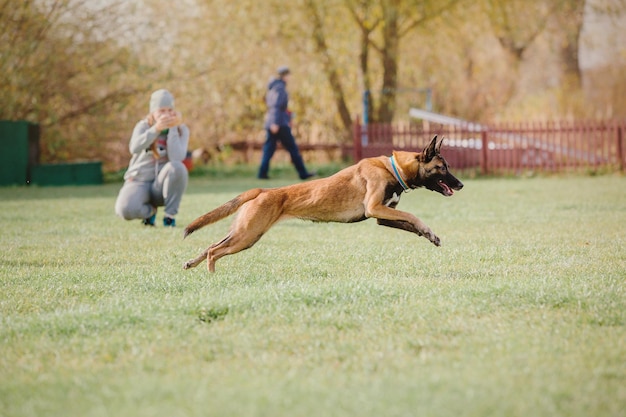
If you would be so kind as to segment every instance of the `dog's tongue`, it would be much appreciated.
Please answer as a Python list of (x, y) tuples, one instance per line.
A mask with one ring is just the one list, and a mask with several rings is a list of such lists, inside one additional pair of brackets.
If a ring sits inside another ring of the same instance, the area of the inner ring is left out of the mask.
[(454, 194), (454, 191), (448, 186), (444, 182), (440, 182), (440, 184), (446, 193), (450, 195), (450, 196)]

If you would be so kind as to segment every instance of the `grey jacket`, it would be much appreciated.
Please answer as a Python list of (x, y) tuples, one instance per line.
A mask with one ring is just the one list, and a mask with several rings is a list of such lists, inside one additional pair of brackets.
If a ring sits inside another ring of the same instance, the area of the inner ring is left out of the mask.
[(146, 119), (137, 122), (130, 140), (129, 149), (132, 155), (128, 169), (124, 176), (124, 180), (143, 181), (154, 181), (159, 171), (166, 161), (180, 162), (185, 159), (187, 152), (189, 137), (189, 130), (187, 126), (183, 124), (170, 129), (166, 136), (162, 135), (161, 140), (165, 145), (161, 151), (159, 159), (155, 158), (152, 149), (152, 145), (159, 137), (161, 132), (157, 131), (154, 126), (151, 127)]

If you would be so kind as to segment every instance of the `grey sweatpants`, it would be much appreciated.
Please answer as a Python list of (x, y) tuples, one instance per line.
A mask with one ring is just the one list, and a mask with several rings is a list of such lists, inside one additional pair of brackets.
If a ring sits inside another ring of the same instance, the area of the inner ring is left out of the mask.
[(154, 207), (165, 206), (165, 214), (172, 217), (176, 215), (184, 192), (186, 188), (188, 180), (188, 173), (186, 168), (182, 162), (167, 162), (160, 171), (154, 181), (150, 182), (127, 180), (121, 189), (116, 200), (115, 209), (116, 214), (127, 220), (136, 219), (144, 219), (150, 217), (154, 212)]

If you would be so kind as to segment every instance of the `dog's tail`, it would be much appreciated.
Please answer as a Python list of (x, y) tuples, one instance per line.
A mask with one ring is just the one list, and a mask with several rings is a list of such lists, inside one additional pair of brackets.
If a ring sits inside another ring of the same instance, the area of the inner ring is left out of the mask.
[(256, 197), (264, 191), (258, 188), (246, 191), (233, 199), (211, 211), (199, 217), (190, 223), (184, 230), (184, 238), (195, 231), (209, 224), (211, 224), (229, 216), (237, 211), (242, 205)]

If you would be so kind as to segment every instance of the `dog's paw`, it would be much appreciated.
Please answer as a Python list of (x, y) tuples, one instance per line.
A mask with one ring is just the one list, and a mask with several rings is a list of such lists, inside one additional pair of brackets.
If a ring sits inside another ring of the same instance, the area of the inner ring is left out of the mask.
[(440, 238), (434, 234), (431, 230), (429, 230), (424, 233), (424, 237), (425, 237), (432, 243), (436, 246), (440, 246), (441, 245)]
[(183, 270), (187, 270), (191, 268), (192, 266), (192, 265), (191, 261), (188, 261), (183, 264)]
[(417, 234), (424, 237), (427, 239), (436, 246), (440, 246), (440, 241), (439, 237), (435, 235), (433, 231), (428, 227), (426, 226), (421, 227), (423, 228), (418, 229)]

